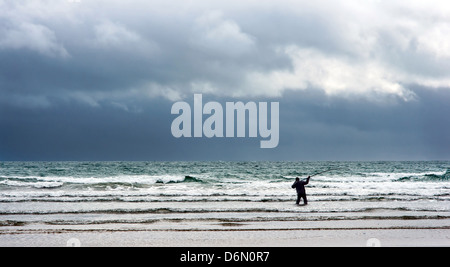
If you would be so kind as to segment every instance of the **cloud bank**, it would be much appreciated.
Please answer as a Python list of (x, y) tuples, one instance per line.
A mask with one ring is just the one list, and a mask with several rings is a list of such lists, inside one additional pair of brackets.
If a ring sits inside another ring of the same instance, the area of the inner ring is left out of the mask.
[[(442, 0), (411, 0), (407, 1), (357, 0), (316, 1), (290, 0), (165, 1), (161, 0), (84, 0), (78, 1), (44, 0), (0, 0), (0, 126), (4, 129), (1, 134), (4, 150), (14, 155), (24, 138), (25, 132), (40, 132), (32, 127), (38, 121), (59, 135), (49, 135), (65, 144), (70, 142), (72, 134), (64, 135), (64, 125), (71, 121), (79, 126), (90, 125), (89, 131), (104, 131), (96, 126), (106, 120), (130, 127), (127, 121), (137, 121), (134, 130), (148, 133), (149, 138), (161, 138), (161, 148), (173, 141), (164, 136), (170, 135), (170, 103), (181, 100), (190, 101), (195, 93), (204, 94), (205, 98), (220, 101), (280, 101), (281, 129), (279, 150), (293, 156), (296, 148), (323, 144), (339, 146), (346, 140), (356, 151), (392, 147), (393, 141), (410, 140), (398, 148), (398, 155), (412, 154), (406, 148), (416, 144), (417, 151), (424, 152), (430, 143), (439, 154), (428, 153), (426, 158), (445, 157), (450, 132), (447, 106), (450, 88), (450, 2)], [(104, 147), (123, 147), (134, 135), (118, 131), (112, 124), (105, 128), (117, 131), (117, 137), (106, 139)], [(235, 151), (227, 144), (217, 144), (230, 159)], [(47, 130), (41, 128), (42, 139), (36, 138), (36, 144), (48, 144)], [(82, 135), (94, 145), (100, 143), (96, 134)], [(146, 121), (142, 116), (150, 111), (157, 115)], [(367, 128), (367, 121), (384, 129)], [(353, 117), (349, 111), (367, 116)], [(299, 142), (297, 134), (310, 142)], [(322, 151), (335, 155), (322, 145)], [(82, 140), (76, 137), (73, 147)], [(131, 148), (140, 146), (130, 141)], [(342, 116), (351, 116), (354, 120), (347, 120)], [(384, 124), (377, 122), (390, 117)], [(310, 135), (306, 134), (307, 129), (313, 129)], [(47, 124), (46, 117), (54, 124)]]
[[(61, 77), (65, 76), (65, 83), (42, 82), (40, 89), (32, 89), (37, 102), (53, 102), (51, 98), (81, 101), (94, 106), (104, 101), (126, 104), (131, 98), (163, 96), (171, 100), (184, 98), (194, 93), (208, 93), (223, 96), (241, 97), (246, 96), (279, 97), (287, 90), (313, 89), (322, 91), (330, 96), (367, 98), (376, 101), (384, 97), (395, 97), (402, 101), (410, 101), (416, 97), (410, 86), (416, 85), (437, 89), (450, 88), (450, 5), (444, 1), (316, 1), (216, 1), (139, 1), (13, 1), (1, 0), (0, 5), (0, 53), (32, 53), (35, 57), (34, 67)], [(12, 93), (19, 103), (30, 102), (29, 85), (23, 85)], [(3, 75), (2, 82), (11, 82), (11, 77)], [(1, 92), (11, 91), (2, 86)], [(110, 76), (116, 81), (111, 85)], [(7, 60), (2, 65), (11, 64)]]

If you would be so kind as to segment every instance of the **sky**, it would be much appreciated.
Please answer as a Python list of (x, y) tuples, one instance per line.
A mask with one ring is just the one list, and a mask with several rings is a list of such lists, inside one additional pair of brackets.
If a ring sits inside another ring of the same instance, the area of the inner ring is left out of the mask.
[[(0, 0), (0, 160), (293, 160), (450, 160), (450, 4), (447, 0), (409, 1), (355, 0), (318, 1), (288, 0), (189, 0)], [(205, 102), (219, 102), (225, 107), (225, 102), (279, 102), (279, 143), (276, 148), (260, 149), (260, 138), (174, 138), (170, 127), (177, 115), (171, 114), (172, 104), (183, 100), (193, 107), (195, 94), (202, 94)]]

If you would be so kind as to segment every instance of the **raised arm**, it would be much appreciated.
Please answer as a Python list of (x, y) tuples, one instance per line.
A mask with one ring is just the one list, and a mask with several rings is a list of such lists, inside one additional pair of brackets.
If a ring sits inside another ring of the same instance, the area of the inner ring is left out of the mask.
[(305, 185), (309, 184), (310, 178), (310, 177), (309, 175), (306, 181)]

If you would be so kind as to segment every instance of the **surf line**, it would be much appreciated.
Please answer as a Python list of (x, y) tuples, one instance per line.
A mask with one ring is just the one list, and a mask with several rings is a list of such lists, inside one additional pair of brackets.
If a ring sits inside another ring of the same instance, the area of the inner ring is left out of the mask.
[[(189, 103), (182, 101), (177, 102), (172, 105), (171, 114), (180, 115), (173, 120), (171, 127), (172, 135), (176, 138), (184, 137), (188, 138), (192, 137), (192, 116), (193, 118), (193, 137), (199, 138), (204, 136), (208, 138), (218, 137), (219, 138), (225, 137), (229, 138), (240, 137), (246, 137), (246, 114), (248, 114), (248, 137), (255, 138), (259, 135), (263, 140), (260, 141), (260, 148), (277, 148), (279, 141), (279, 102), (270, 102), (270, 129), (268, 122), (269, 115), (267, 102), (261, 102), (257, 103), (250, 101), (245, 104), (241, 101), (235, 102), (226, 102), (225, 107), (225, 126), (224, 123), (224, 110), (221, 103), (212, 101), (208, 102), (203, 105), (203, 98), (202, 94), (194, 94), (194, 98), (193, 117)], [(203, 115), (211, 115), (204, 120)]]

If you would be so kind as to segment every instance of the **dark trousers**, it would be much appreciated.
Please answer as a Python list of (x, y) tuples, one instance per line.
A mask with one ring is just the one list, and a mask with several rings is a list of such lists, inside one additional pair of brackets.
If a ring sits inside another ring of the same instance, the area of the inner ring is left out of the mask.
[(296, 204), (298, 205), (300, 203), (300, 199), (303, 198), (304, 204), (305, 205), (307, 205), (307, 199), (306, 194), (299, 194), (298, 193), (297, 198)]

